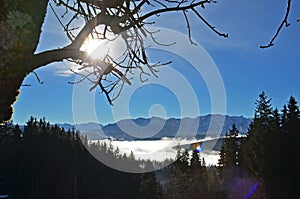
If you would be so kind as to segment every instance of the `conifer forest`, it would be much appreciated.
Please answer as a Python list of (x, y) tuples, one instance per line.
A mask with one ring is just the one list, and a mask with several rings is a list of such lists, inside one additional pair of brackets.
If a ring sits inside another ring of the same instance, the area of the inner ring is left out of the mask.
[[(234, 123), (231, 130), (227, 132), (221, 148), (217, 165), (206, 165), (204, 158), (195, 149), (191, 154), (186, 150), (178, 149), (176, 161), (169, 165), (153, 172), (129, 173), (118, 171), (108, 167), (95, 159), (84, 146), (84, 142), (88, 142), (78, 131), (62, 129), (56, 125), (52, 125), (43, 118), (38, 120), (32, 116), (21, 130), (19, 125), (8, 122), (1, 125), (0, 138), (0, 195), (7, 198), (27, 199), (32, 198), (149, 198), (206, 198), (210, 199), (217, 198), (299, 198), (300, 174), (299, 176), (300, 161), (298, 157), (300, 140), (299, 134), (300, 128), (300, 116), (299, 107), (295, 98), (292, 95), (287, 103), (281, 110), (272, 107), (270, 100), (263, 91), (256, 101), (255, 114), (245, 137), (238, 137), (238, 130)], [(125, 162), (129, 165), (141, 171), (147, 167), (154, 167), (165, 163), (136, 159), (133, 153), (129, 155), (121, 154), (119, 150), (106, 143), (95, 142), (87, 145), (93, 153), (121, 162)]]

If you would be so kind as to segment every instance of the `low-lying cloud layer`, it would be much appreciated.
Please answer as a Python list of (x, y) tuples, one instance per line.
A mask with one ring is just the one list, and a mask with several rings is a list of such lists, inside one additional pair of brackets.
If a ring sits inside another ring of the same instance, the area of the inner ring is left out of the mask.
[[(211, 140), (214, 138), (209, 138), (202, 139), (188, 139), (168, 138), (164, 138), (160, 140), (150, 140), (128, 141), (111, 141), (112, 144), (115, 148), (118, 147), (121, 154), (126, 153), (128, 156), (132, 151), (136, 159), (142, 159), (146, 160), (147, 159), (159, 161), (163, 161), (168, 158), (175, 159), (177, 152), (176, 146), (180, 145), (180, 146), (184, 148), (188, 148), (189, 144)], [(218, 161), (219, 155), (219, 151), (209, 150), (203, 150), (200, 154), (201, 157), (204, 157), (207, 165), (216, 165)], [(108, 143), (110, 142), (110, 140), (102, 140)]]

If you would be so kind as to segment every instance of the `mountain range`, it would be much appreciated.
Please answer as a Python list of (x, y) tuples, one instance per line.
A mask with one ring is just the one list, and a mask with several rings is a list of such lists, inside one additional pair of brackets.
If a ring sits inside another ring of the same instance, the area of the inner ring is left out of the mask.
[[(74, 128), (74, 129), (78, 130), (90, 140), (109, 138), (113, 139), (122, 140), (152, 139), (160, 139), (164, 137), (192, 137), (210, 135), (221, 134), (222, 136), (231, 129), (233, 123), (235, 124), (241, 135), (246, 134), (248, 127), (252, 120), (251, 118), (246, 118), (242, 116), (233, 116), (214, 114), (208, 114), (210, 115), (200, 116), (194, 118), (190, 118), (174, 119), (176, 118), (165, 119), (158, 117), (130, 119), (125, 119), (111, 124), (103, 125), (93, 122), (73, 125), (65, 123), (57, 125), (65, 129), (65, 130)], [(218, 133), (218, 128), (222, 131)]]

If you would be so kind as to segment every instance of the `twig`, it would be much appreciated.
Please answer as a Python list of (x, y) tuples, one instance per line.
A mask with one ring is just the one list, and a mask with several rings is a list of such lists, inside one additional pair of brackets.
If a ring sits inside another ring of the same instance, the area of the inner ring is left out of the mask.
[(40, 80), (39, 76), (38, 75), (35, 71), (32, 71), (32, 72), (35, 76), (37, 80), (40, 84), (43, 84), (44, 82)]
[(285, 16), (277, 30), (273, 37), (269, 43), (270, 44), (264, 45), (262, 45), (259, 47), (263, 49), (268, 48), (274, 45), (274, 43), (273, 43), (275, 39), (276, 39), (284, 25), (284, 23), (287, 28), (290, 24), (288, 22), (288, 18), (290, 10), (291, 0), (288, 0), (287, 7), (286, 11)]
[(211, 30), (220, 36), (225, 37), (223, 38), (228, 38), (228, 34), (225, 34), (220, 32), (215, 29), (215, 27), (214, 27), (203, 18), (200, 14), (195, 8), (191, 8), (191, 10), (193, 10), (196, 15), (208, 26)]
[(198, 45), (196, 43), (192, 41), (191, 33), (191, 29), (187, 15), (185, 9), (183, 12), (183, 16), (184, 15), (187, 26), (188, 32), (188, 36), (189, 40), (192, 45)]
[(50, 7), (56, 18), (66, 33), (68, 38), (69, 38), (72, 43), (73, 41), (73, 39), (68, 30), (64, 25), (62, 22), (59, 18), (53, 7), (52, 7), (51, 3), (49, 3)]

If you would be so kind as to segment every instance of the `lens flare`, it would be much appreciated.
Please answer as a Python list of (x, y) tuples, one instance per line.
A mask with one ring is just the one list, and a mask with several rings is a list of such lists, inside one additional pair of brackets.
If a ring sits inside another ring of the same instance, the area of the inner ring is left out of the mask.
[(245, 199), (250, 199), (254, 193), (257, 189), (259, 185), (258, 183), (255, 183), (253, 187), (252, 187), (244, 198)]
[(194, 143), (192, 146), (193, 151), (194, 151), (198, 153), (202, 151), (202, 149), (200, 145), (200, 143)]

